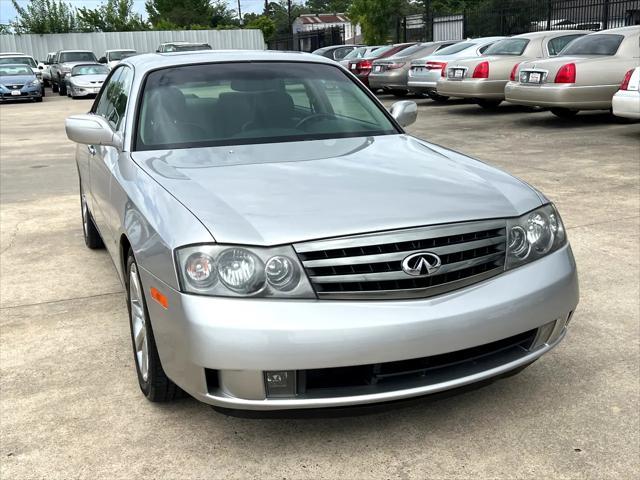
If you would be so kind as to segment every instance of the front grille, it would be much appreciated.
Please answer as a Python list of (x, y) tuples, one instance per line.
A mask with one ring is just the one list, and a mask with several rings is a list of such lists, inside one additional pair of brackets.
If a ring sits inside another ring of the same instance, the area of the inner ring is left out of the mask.
[[(319, 299), (345, 299), (422, 298), (444, 293), (487, 279), (504, 271), (506, 243), (506, 220), (486, 221), (444, 225), (362, 235), (302, 243), (294, 245)], [(401, 269), (403, 260), (414, 253), (430, 252), (439, 256), (442, 266), (429, 276), (411, 276)]]
[(434, 384), (448, 381), (488, 370), (516, 360), (527, 354), (536, 336), (537, 328), (514, 336), (490, 343), (462, 350), (426, 357), (407, 360), (357, 366), (302, 370), (298, 371), (298, 388), (297, 395), (310, 398), (328, 396), (339, 396), (367, 394)]

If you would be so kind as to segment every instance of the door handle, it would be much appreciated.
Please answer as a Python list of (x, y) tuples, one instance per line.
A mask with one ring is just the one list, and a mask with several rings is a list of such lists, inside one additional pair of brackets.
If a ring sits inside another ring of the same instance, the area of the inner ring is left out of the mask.
[(96, 154), (96, 148), (92, 145), (88, 145), (87, 148), (90, 155), (95, 156)]

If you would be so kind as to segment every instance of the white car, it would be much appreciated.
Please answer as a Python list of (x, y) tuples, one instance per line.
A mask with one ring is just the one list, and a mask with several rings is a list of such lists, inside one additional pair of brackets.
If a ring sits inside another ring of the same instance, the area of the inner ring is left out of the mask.
[(640, 66), (630, 70), (626, 74), (618, 92), (614, 96), (612, 102), (612, 110), (614, 115), (621, 117), (636, 119), (640, 119)]
[(43, 62), (44, 64), (42, 71), (42, 79), (45, 86), (50, 86), (51, 82), (51, 65), (55, 62), (56, 52), (49, 52), (47, 55), (46, 60)]
[(42, 81), (42, 72), (44, 68), (44, 64), (36, 62), (36, 61), (32, 56), (19, 52), (4, 52), (0, 54), (0, 64), (23, 64), (28, 65), (39, 80)]
[(103, 56), (99, 60), (100, 63), (106, 64), (109, 70), (113, 69), (119, 62), (125, 58), (132, 56), (137, 54), (137, 51), (132, 49), (117, 49), (112, 50), (107, 50)]

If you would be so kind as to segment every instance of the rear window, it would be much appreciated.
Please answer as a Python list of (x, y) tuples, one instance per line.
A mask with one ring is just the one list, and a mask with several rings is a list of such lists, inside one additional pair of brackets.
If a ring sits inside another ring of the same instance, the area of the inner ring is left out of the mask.
[(410, 46), (401, 50), (393, 55), (394, 56), (409, 56), (413, 54), (418, 53), (428, 47), (430, 45), (420, 44), (415, 44), (417, 45)]
[(377, 49), (362, 58), (371, 59), (373, 59), (378, 58), (394, 48), (392, 45), (388, 45), (390, 46), (384, 46)]
[(611, 34), (590, 34), (577, 39), (572, 42), (564, 49), (560, 53), (560, 55), (604, 55), (608, 56), (615, 55), (624, 38), (623, 36)]
[(529, 42), (529, 39), (519, 38), (512, 38), (510, 39), (505, 39), (497, 42), (489, 47), (484, 53), (486, 55), (522, 55), (525, 49)]
[(460, 42), (441, 49), (431, 55), (436, 56), (448, 55), (458, 53), (466, 49), (474, 46), (474, 43), (466, 42)]
[(574, 35), (569, 35), (558, 37), (551, 39), (548, 43), (548, 50), (550, 55), (554, 56), (559, 54), (568, 44), (574, 40), (584, 35), (580, 34), (576, 34)]
[(309, 63), (256, 62), (252, 63), (220, 63), (172, 67), (149, 73), (145, 83), (137, 121), (136, 150), (170, 149), (228, 145), (270, 143), (397, 134), (397, 129), (386, 113), (354, 82), (337, 66)]
[[(347, 55), (344, 58), (344, 60), (348, 60), (357, 59), (363, 58), (367, 53), (371, 47), (360, 47), (353, 50)], [(374, 48), (370, 51), (379, 50)]]
[(0, 65), (5, 64), (23, 64), (28, 65), (35, 68), (37, 65), (33, 58), (26, 56), (14, 56), (10, 57), (0, 57)]
[(96, 62), (97, 60), (95, 56), (92, 52), (64, 52), (60, 54), (59, 63), (72, 62)]

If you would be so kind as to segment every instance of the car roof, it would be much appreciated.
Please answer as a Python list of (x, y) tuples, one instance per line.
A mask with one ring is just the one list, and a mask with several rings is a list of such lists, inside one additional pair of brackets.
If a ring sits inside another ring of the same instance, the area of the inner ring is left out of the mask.
[(93, 51), (91, 50), (78, 50), (71, 49), (67, 50), (60, 50), (59, 53), (77, 53), (75, 52), (82, 53), (93, 53)]
[(322, 56), (299, 52), (285, 52), (262, 50), (257, 51), (245, 50), (205, 50), (197, 51), (143, 54), (127, 58), (120, 64), (131, 64), (136, 70), (147, 71), (159, 68), (184, 65), (207, 63), (217, 63), (263, 61), (322, 63), (332, 65), (337, 65), (334, 61)]
[(5, 56), (23, 56), (33, 58), (32, 56), (21, 52), (2, 52), (1, 54), (0, 52), (0, 57)]
[(620, 34), (628, 36), (640, 33), (640, 25), (636, 25), (632, 26), (628, 26), (609, 29), (591, 33), (591, 35), (604, 34)]
[(105, 53), (112, 52), (136, 52), (136, 50), (134, 49), (127, 48), (123, 48), (121, 49), (111, 49), (105, 50)]
[(566, 30), (547, 30), (543, 31), (531, 32), (526, 33), (512, 36), (506, 38), (526, 38), (533, 39), (557, 34), (560, 35), (583, 34), (591, 33), (587, 30), (582, 30), (578, 29), (572, 30)]

